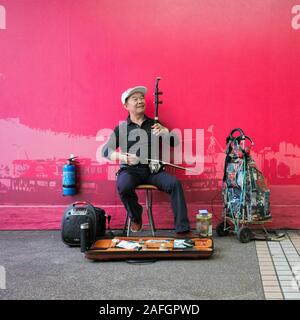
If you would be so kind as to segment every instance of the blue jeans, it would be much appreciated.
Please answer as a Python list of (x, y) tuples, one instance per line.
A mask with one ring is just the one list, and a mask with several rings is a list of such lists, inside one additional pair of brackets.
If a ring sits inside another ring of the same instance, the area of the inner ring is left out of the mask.
[(128, 167), (120, 169), (117, 175), (117, 188), (120, 198), (133, 222), (139, 222), (141, 219), (142, 207), (138, 202), (138, 198), (134, 188), (140, 184), (151, 184), (155, 186), (160, 190), (169, 194), (171, 199), (171, 205), (174, 216), (174, 223), (176, 232), (182, 232), (190, 230), (190, 227), (187, 212), (187, 208), (183, 190), (181, 182), (176, 177), (169, 174), (163, 170), (155, 174), (151, 174), (148, 167)]

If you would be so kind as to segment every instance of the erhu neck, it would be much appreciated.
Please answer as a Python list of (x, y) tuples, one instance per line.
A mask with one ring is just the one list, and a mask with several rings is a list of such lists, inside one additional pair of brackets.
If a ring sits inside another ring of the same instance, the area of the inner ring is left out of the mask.
[(159, 77), (157, 77), (156, 80), (155, 91), (154, 96), (155, 94), (155, 110), (154, 123), (158, 123), (158, 112), (159, 104), (162, 104), (162, 101), (159, 100), (159, 95), (161, 95), (164, 93), (160, 91), (159, 90), (158, 85), (161, 78)]

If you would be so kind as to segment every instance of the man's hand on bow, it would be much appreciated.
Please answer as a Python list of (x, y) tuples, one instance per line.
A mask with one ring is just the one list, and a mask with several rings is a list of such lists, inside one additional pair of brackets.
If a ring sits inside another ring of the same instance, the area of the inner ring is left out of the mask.
[(123, 159), (122, 159), (126, 164), (131, 165), (135, 165), (139, 163), (140, 161), (139, 156), (138, 158), (135, 154), (125, 153), (126, 154), (122, 154)]

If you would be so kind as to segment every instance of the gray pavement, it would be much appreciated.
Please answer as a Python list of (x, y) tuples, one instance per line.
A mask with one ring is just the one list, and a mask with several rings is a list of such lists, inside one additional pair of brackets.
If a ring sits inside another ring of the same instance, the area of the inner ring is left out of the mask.
[[(178, 300), (188, 299), (195, 300), (220, 300), (224, 299), (237, 300), (260, 300), (265, 298), (261, 280), (257, 255), (254, 241), (244, 244), (240, 243), (235, 236), (220, 238), (214, 235), (215, 251), (211, 258), (199, 260), (160, 260), (152, 264), (138, 265), (129, 264), (123, 261), (105, 262), (95, 262), (85, 259), (79, 248), (70, 248), (63, 244), (60, 238), (60, 231), (0, 231), (0, 265), (6, 273), (5, 289), (0, 289), (0, 300), (57, 299), (88, 299), (109, 300), (114, 299), (121, 300), (125, 299), (136, 300), (142, 299), (157, 300), (169, 299)], [(162, 230), (158, 234), (170, 235), (172, 231)], [(115, 235), (120, 235), (120, 231), (115, 231)]]

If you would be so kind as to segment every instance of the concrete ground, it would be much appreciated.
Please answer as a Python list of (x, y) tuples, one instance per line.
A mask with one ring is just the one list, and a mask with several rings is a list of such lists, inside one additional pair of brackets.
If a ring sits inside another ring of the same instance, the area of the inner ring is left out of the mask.
[[(137, 265), (129, 264), (124, 261), (104, 262), (95, 262), (85, 259), (79, 248), (70, 248), (63, 244), (60, 237), (60, 231), (0, 231), (0, 262), (2, 277), (2, 282), (0, 293), (0, 300), (47, 299), (76, 299), (121, 300), (125, 299), (136, 300), (142, 299), (153, 300), (171, 299), (176, 300), (188, 299), (195, 300), (220, 300), (224, 299), (235, 300), (260, 300), (265, 299), (256, 249), (255, 240), (245, 244), (240, 243), (235, 236), (220, 238), (214, 235), (215, 247), (215, 252), (209, 259), (195, 260), (160, 260), (151, 264)], [(158, 231), (158, 235), (168, 235), (168, 230)], [(114, 235), (120, 235), (120, 231), (116, 231)], [(3, 277), (4, 271), (6, 276), (4, 284)]]
[[(0, 300), (65, 300), (153, 300), (263, 300), (267, 299), (286, 300), (300, 300), (300, 232), (296, 230), (283, 232), (286, 236), (279, 241), (254, 241), (244, 244), (240, 243), (234, 235), (220, 238), (214, 234), (215, 252), (210, 258), (198, 260), (160, 260), (150, 264), (130, 264), (125, 261), (103, 262), (95, 262), (85, 259), (79, 248), (71, 248), (63, 244), (60, 237), (60, 231), (0, 231)], [(158, 230), (157, 235), (173, 236), (173, 231)], [(121, 236), (121, 230), (115, 230), (115, 236)], [(143, 231), (144, 236), (150, 235)]]

